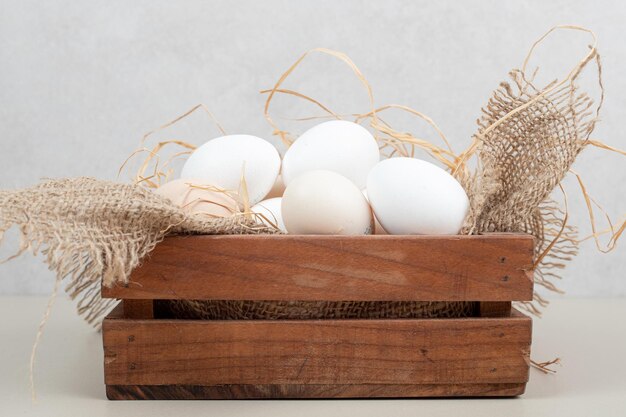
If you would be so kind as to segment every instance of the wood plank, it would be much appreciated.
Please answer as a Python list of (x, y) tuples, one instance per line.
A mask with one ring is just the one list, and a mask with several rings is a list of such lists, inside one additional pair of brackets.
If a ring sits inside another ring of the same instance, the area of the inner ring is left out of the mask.
[(126, 318), (139, 319), (150, 319), (154, 318), (154, 300), (145, 300), (129, 299), (122, 302), (124, 315)]
[(522, 383), (527, 381), (531, 331), (531, 319), (516, 312), (511, 317), (496, 318), (369, 320), (253, 321), (135, 320), (107, 318), (102, 325), (105, 357), (105, 382), (110, 385), (163, 385), (284, 384), (455, 384), (478, 383)]
[(282, 300), (339, 301), (518, 301), (531, 300), (533, 285), (532, 274), (533, 238), (528, 235), (504, 234), (489, 234), (480, 236), (317, 236), (285, 235), (205, 236), (169, 237), (158, 245), (147, 260), (133, 272), (129, 286), (102, 287), (102, 297), (132, 299)]
[(526, 383), (512, 383), (508, 384), (441, 384), (419, 385), (401, 384), (319, 385), (222, 385), (210, 386), (188, 385), (106, 385), (107, 398), (111, 400), (189, 400), (212, 399), (275, 399), (350, 398), (404, 398), (427, 397), (510, 397), (524, 394)]

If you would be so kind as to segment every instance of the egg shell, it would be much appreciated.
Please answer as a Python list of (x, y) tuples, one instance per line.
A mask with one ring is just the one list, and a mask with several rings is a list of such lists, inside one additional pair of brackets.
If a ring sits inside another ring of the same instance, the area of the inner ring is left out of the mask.
[(378, 145), (375, 139), (364, 127), (352, 122), (340, 120), (323, 122), (306, 131), (289, 147), (283, 159), (283, 180), (287, 186), (297, 177), (302, 174), (314, 170), (329, 170), (337, 173), (349, 179), (360, 189), (365, 189), (368, 173), (379, 160), (380, 156)]
[(251, 212), (263, 215), (265, 218), (258, 216), (257, 221), (261, 222), (272, 227), (278, 226), (281, 231), (287, 232), (283, 221), (281, 208), (282, 200), (281, 196), (264, 200), (258, 203), (251, 208)]
[(368, 177), (367, 190), (369, 201), (376, 216), (385, 230), (390, 234), (429, 234), (444, 235), (457, 234), (460, 230), (469, 209), (469, 200), (462, 186), (449, 173), (433, 164), (419, 159), (400, 157), (381, 161), (373, 168)]
[(280, 170), (281, 161), (277, 150), (268, 142), (260, 138), (249, 135), (228, 135), (213, 139), (199, 147), (191, 154), (183, 167), (181, 174), (181, 179), (197, 178), (223, 189), (239, 192), (243, 172), (244, 173), (248, 193), (249, 203), (253, 205), (262, 200), (268, 193), (274, 184)]
[(365, 198), (357, 186), (348, 179), (334, 172), (326, 170), (314, 170), (299, 176), (288, 185), (283, 196), (281, 205), (283, 220), (288, 233), (293, 234), (355, 235), (371, 234), (373, 227), (373, 217), (371, 209)]
[(237, 200), (221, 192), (200, 188), (212, 186), (208, 182), (197, 179), (177, 179), (168, 182), (155, 189), (154, 193), (166, 198), (176, 205), (182, 208), (185, 212), (193, 214), (201, 214), (213, 217), (228, 217), (238, 212)]

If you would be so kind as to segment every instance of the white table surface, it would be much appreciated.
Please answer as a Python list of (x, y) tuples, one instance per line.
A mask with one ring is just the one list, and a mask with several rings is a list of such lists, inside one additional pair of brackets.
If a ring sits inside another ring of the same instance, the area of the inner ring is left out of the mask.
[(358, 400), (204, 401), (108, 401), (105, 397), (103, 380), (101, 335), (82, 322), (67, 299), (59, 297), (44, 333), (37, 360), (36, 377), (38, 399), (36, 405), (31, 402), (28, 374), (29, 356), (37, 325), (47, 302), (44, 297), (1, 297), (0, 305), (0, 416), (92, 417), (105, 416), (120, 417), (205, 415), (210, 416), (312, 416), (319, 417), (342, 416), (461, 416), (465, 417), (568, 416), (626, 416), (626, 299), (564, 300), (553, 301), (542, 319), (534, 319), (532, 357), (536, 360), (546, 360), (558, 356), (563, 359), (556, 375), (544, 375), (533, 369), (525, 395), (512, 399)]

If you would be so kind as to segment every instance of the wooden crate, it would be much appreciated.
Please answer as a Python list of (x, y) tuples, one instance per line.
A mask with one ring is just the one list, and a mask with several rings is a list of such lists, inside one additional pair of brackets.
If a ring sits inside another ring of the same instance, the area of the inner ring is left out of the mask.
[[(102, 289), (102, 296), (124, 300), (103, 322), (104, 364), (106, 388), (108, 399), (204, 399), (515, 396), (523, 394), (528, 378), (532, 320), (511, 307), (511, 301), (531, 300), (533, 287), (533, 238), (524, 234), (491, 234), (480, 236), (299, 236), (289, 235), (172, 237), (159, 244), (145, 263), (133, 272), (130, 285)], [(476, 317), (423, 319), (263, 320), (186, 320), (154, 318), (153, 303), (157, 299), (360, 301), (479, 301)]]

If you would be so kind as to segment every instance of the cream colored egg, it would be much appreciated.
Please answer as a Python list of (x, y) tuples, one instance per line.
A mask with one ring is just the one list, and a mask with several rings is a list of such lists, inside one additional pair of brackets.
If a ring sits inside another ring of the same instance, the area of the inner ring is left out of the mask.
[(368, 198), (376, 216), (385, 230), (391, 234), (457, 234), (460, 230), (469, 209), (469, 200), (463, 188), (449, 173), (433, 164), (419, 159), (401, 157), (381, 161), (370, 172), (367, 183)]
[(281, 196), (276, 198), (272, 198), (261, 201), (251, 208), (251, 212), (259, 214), (256, 220), (272, 227), (278, 227), (282, 232), (287, 232), (283, 221), (281, 207), (282, 200)]
[(184, 179), (193, 178), (202, 179), (220, 188), (239, 192), (243, 172), (244, 175), (250, 204), (255, 204), (260, 201), (268, 194), (275, 182), (279, 172), (281, 163), (279, 154), (273, 145), (263, 139), (249, 135), (229, 135), (213, 139), (196, 149), (190, 156), (184, 165), (180, 177)]
[(355, 235), (371, 234), (373, 227), (373, 218), (371, 209), (360, 189), (348, 179), (334, 172), (326, 170), (316, 170), (302, 174), (290, 182), (286, 189), (282, 199), (282, 214), (285, 227), (290, 234)]
[(212, 217), (228, 217), (238, 212), (237, 202), (234, 198), (216, 190), (212, 186), (205, 181), (196, 179), (177, 179), (166, 183), (154, 190), (155, 193), (168, 199), (188, 213), (193, 214), (200, 214)]
[(352, 122), (339, 120), (322, 123), (304, 132), (288, 149), (283, 159), (283, 180), (287, 186), (297, 177), (302, 174), (314, 170), (330, 170), (350, 179), (360, 190), (365, 188), (368, 173), (379, 160), (380, 156), (378, 145), (374, 137), (364, 127)]

